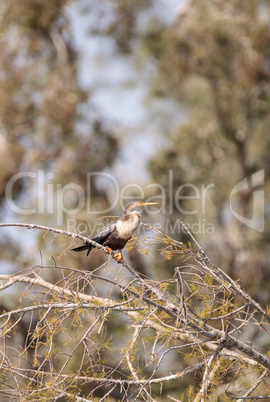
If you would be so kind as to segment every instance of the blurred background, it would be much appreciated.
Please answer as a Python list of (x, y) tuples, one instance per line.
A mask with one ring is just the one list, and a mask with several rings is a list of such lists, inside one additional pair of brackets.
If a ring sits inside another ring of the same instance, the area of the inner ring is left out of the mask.
[[(265, 198), (269, 185), (269, 90), (270, 62), (269, 1), (217, 1), (141, 0), (136, 2), (105, 0), (56, 1), (26, 0), (22, 3), (15, 0), (3, 0), (1, 4), (1, 62), (0, 143), (1, 162), (0, 180), (2, 221), (16, 221), (68, 228), (89, 235), (96, 230), (95, 221), (101, 215), (118, 215), (128, 199), (153, 197), (160, 205), (148, 218), (175, 238), (185, 237), (180, 228), (179, 218), (185, 221), (216, 264), (241, 281), (264, 304), (269, 299), (269, 250), (267, 246), (269, 235), (269, 204), (265, 205), (264, 229), (255, 230), (237, 220), (230, 207), (230, 196), (233, 188), (242, 180), (262, 170)], [(1, 230), (1, 258), (9, 269), (12, 262), (28, 264), (39, 247), (43, 248), (49, 243), (48, 238), (18, 229)], [(251, 220), (255, 212), (253, 188), (250, 184), (248, 189), (233, 196), (233, 207), (239, 215)], [(47, 252), (57, 254), (66, 247), (57, 237)], [(156, 273), (167, 276), (163, 261), (161, 274), (157, 262)], [(144, 271), (143, 261), (140, 257), (136, 267)], [(116, 197), (115, 187), (127, 197)]]
[[(159, 206), (149, 214), (143, 214), (143, 221), (155, 224), (176, 239), (186, 240), (186, 234), (182, 232), (179, 223), (183, 219), (213, 262), (242, 284), (252, 297), (264, 305), (270, 302), (269, 194), (270, 124), (270, 2), (266, 0), (139, 0), (135, 2), (124, 0), (23, 0), (2, 0), (0, 7), (0, 166), (1, 221), (32, 223), (79, 231), (88, 236), (101, 215), (120, 215), (123, 202), (120, 198), (115, 202), (115, 182), (120, 190), (125, 188), (125, 195), (159, 202)], [(60, 263), (87, 269), (99, 266), (105, 258), (101, 253), (92, 253), (91, 262), (86, 256), (69, 253), (70, 239), (20, 228), (1, 229), (0, 245), (1, 273), (11, 273), (40, 262), (42, 253), (44, 263), (48, 262), (51, 255)], [(175, 262), (161, 258), (158, 249), (152, 249), (151, 262), (138, 251), (138, 247), (132, 247), (124, 254), (138, 271), (154, 279), (172, 278)], [(259, 189), (264, 198), (263, 228), (260, 224), (255, 229), (237, 219), (231, 208), (240, 216), (250, 220), (257, 214), (261, 214), (263, 205), (254, 205), (254, 193)], [(233, 188), (245, 178), (249, 186), (235, 194), (230, 205)], [(251, 178), (260, 171), (259, 184)], [(93, 173), (89, 189), (88, 173)]]

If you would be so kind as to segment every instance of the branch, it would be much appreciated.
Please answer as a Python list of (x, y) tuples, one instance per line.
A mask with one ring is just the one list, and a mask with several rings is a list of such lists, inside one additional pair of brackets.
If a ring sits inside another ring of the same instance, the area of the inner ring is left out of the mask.
[(187, 250), (201, 266), (206, 267), (205, 262), (207, 262), (215, 272), (217, 272), (220, 278), (226, 279), (230, 285), (235, 291), (235, 292), (243, 297), (247, 301), (259, 312), (263, 315), (266, 320), (270, 323), (270, 317), (268, 313), (263, 309), (259, 303), (258, 303), (237, 284), (232, 278), (219, 268), (214, 265), (209, 258), (205, 253), (188, 228), (182, 220), (181, 224), (192, 239), (196, 245), (199, 251), (199, 257), (198, 255)]
[[(176, 267), (174, 280), (167, 281), (169, 289), (160, 282), (156, 282), (145, 279), (126, 262), (121, 263), (134, 277), (126, 286), (107, 277), (66, 267), (52, 267), (62, 270), (65, 282), (63, 287), (48, 282), (38, 275), (35, 267), (25, 273), (10, 275), (0, 275), (0, 291), (8, 288), (17, 283), (23, 283), (49, 290), (45, 297), (58, 295), (56, 302), (50, 303), (45, 302), (38, 305), (23, 307), (0, 315), (3, 330), (13, 316), (20, 314), (19, 320), (27, 313), (39, 310), (46, 310), (45, 316), (49, 316), (52, 309), (60, 310), (59, 317), (66, 318), (66, 312), (82, 309), (97, 310), (97, 315), (89, 327), (89, 321), (83, 334), (75, 332), (73, 349), (66, 359), (62, 359), (62, 367), (57, 374), (53, 374), (52, 387), (58, 387), (65, 379), (69, 380), (73, 377), (65, 376), (65, 371), (69, 363), (82, 345), (85, 354), (81, 363), (87, 355), (92, 359), (91, 353), (86, 343), (91, 341), (92, 328), (111, 311), (120, 311), (133, 320), (135, 331), (124, 357), (109, 373), (97, 363), (97, 367), (101, 370), (96, 379), (96, 371), (91, 368), (93, 374), (90, 378), (76, 375), (76, 379), (98, 383), (97, 388), (108, 384), (114, 387), (136, 385), (140, 388), (137, 397), (144, 391), (148, 399), (152, 398), (146, 388), (152, 384), (173, 380), (197, 370), (204, 369), (200, 390), (196, 397), (197, 401), (205, 399), (219, 364), (218, 358), (223, 357), (255, 367), (263, 366), (268, 369), (265, 373), (270, 369), (270, 358), (259, 351), (248, 341), (243, 342), (238, 338), (245, 324), (253, 323), (255, 313), (259, 312), (268, 320), (268, 315), (261, 306), (242, 290), (240, 286), (221, 270), (213, 265), (191, 234), (198, 250), (184, 248), (182, 243), (174, 241), (172, 254), (182, 252), (182, 256), (194, 259), (196, 264), (188, 266), (197, 270), (194, 285), (194, 292), (181, 271), (182, 267)], [(156, 339), (166, 339), (165, 350), (160, 354), (159, 359), (148, 378), (140, 379), (131, 358), (139, 336), (143, 339), (143, 329), (151, 328), (158, 334)], [(190, 350), (196, 346), (200, 347), (199, 358), (204, 355), (204, 360), (196, 365), (180, 372), (159, 378), (154, 378), (166, 354), (171, 351), (186, 348)], [(84, 293), (88, 283), (93, 289), (92, 279), (106, 281), (124, 293), (125, 301), (118, 303), (112, 299)], [(107, 248), (81, 235), (58, 229), (39, 225), (16, 223), (3, 223), (0, 227), (10, 226), (41, 230), (67, 236), (93, 245), (105, 253)], [(210, 325), (193, 310), (190, 302), (209, 292), (209, 306), (215, 306), (212, 310), (215, 319), (221, 325)], [(125, 359), (133, 379), (112, 378)], [(233, 305), (233, 297), (240, 294), (248, 302), (243, 306)], [(47, 354), (41, 366), (42, 370), (35, 370), (35, 374), (46, 375), (43, 369), (47, 363)], [(173, 340), (180, 340), (183, 344), (172, 347), (168, 344)], [(224, 309), (220, 302), (215, 302), (222, 294), (226, 303)], [(205, 273), (212, 278), (210, 286), (204, 278)], [(255, 323), (265, 330), (264, 323), (261, 319)], [(185, 290), (186, 285), (190, 296), (185, 299)], [(71, 270), (67, 277), (63, 269)], [(242, 313), (249, 305), (253, 308)], [(80, 317), (81, 331), (84, 323)], [(16, 369), (12, 367), (11, 371), (14, 376)], [(254, 392), (254, 385), (248, 392)], [(235, 329), (239, 334), (233, 336)], [(50, 349), (54, 345), (50, 340)], [(74, 284), (78, 287), (72, 290)], [(228, 322), (228, 329), (224, 326)], [(242, 399), (246, 399), (247, 392)], [(212, 285), (213, 280), (218, 282)], [(238, 350), (231, 351), (232, 347)], [(40, 351), (36, 350), (37, 357)], [(225, 297), (225, 292), (230, 295)], [(166, 239), (168, 247), (168, 235)], [(205, 349), (208, 353), (205, 357)]]
[[(107, 248), (103, 246), (93, 240), (79, 234), (78, 234), (64, 230), (56, 229), (54, 228), (41, 225), (32, 224), (18, 223), (0, 223), (0, 227), (23, 227), (29, 229), (36, 229), (43, 230), (47, 232), (51, 232), (71, 237), (74, 239), (78, 239), (90, 244), (96, 247), (99, 251), (104, 251), (108, 254)], [(115, 254), (114, 252), (110, 252), (110, 253), (113, 257)]]
[(242, 402), (247, 399), (255, 399), (253, 400), (262, 399), (269, 399), (270, 397), (270, 396), (256, 396), (252, 397), (250, 396), (262, 382), (269, 374), (269, 370), (265, 370), (263, 373), (252, 387), (242, 396), (235, 396), (228, 391), (230, 384), (227, 386), (225, 391), (228, 396), (234, 399), (237, 399), (237, 402)]
[(49, 289), (51, 291), (57, 293), (61, 296), (65, 295), (73, 299), (76, 298), (80, 300), (83, 300), (87, 302), (92, 303), (96, 306), (106, 307), (113, 306), (113, 301), (109, 299), (105, 299), (100, 297), (88, 295), (78, 292), (72, 291), (50, 283), (46, 281), (39, 276), (35, 274), (36, 278), (32, 278), (24, 275), (0, 275), (0, 280), (4, 281), (4, 285), (0, 286), (0, 291), (9, 287), (13, 285), (18, 282), (27, 283)]
[[(131, 385), (137, 385), (144, 386), (148, 384), (161, 384), (164, 382), (168, 382), (177, 379), (181, 378), (189, 374), (191, 374), (201, 369), (205, 364), (204, 362), (189, 367), (175, 374), (171, 374), (167, 376), (156, 378), (149, 380), (138, 380), (118, 379), (106, 378), (106, 384)], [(93, 382), (100, 383), (104, 382), (104, 378), (100, 377), (88, 376), (76, 376), (77, 380), (83, 381), (87, 384)], [(14, 370), (18, 375), (22, 375), (21, 371), (34, 374), (36, 373), (36, 370), (26, 369), (22, 369), (14, 368)], [(66, 374), (62, 374), (58, 377), (60, 377), (65, 380), (69, 380), (74, 379), (74, 375), (70, 374), (70, 375)], [(56, 374), (48, 371), (42, 371), (42, 375), (48, 375), (50, 378), (53, 375), (58, 376), (57, 372)]]
[[(8, 276), (10, 275), (0, 275), (0, 279), (6, 283), (0, 289), (5, 288), (19, 282), (24, 283), (28, 283), (45, 288), (62, 296), (64, 295), (81, 302), (74, 303), (43, 304), (36, 306), (31, 306), (5, 313), (0, 316), (0, 318), (11, 317), (11, 315), (40, 309), (51, 308), (69, 309), (82, 308), (88, 309), (107, 308), (121, 311), (136, 321), (140, 320), (141, 316), (137, 311), (137, 309), (130, 307), (127, 308), (123, 305), (127, 303), (116, 303), (112, 300), (107, 298), (103, 298), (96, 296), (88, 295), (78, 292), (74, 292), (56, 285), (53, 285), (39, 277), (32, 278), (22, 275)], [(173, 327), (169, 327), (173, 332), (173, 338), (181, 340), (185, 342), (196, 343), (200, 342), (197, 337), (184, 330), (177, 330)], [(163, 335), (168, 334), (167, 326), (162, 322), (160, 324), (148, 318), (144, 323), (144, 327), (153, 329)], [(250, 365), (256, 366), (258, 361), (247, 358), (227, 349), (224, 349), (221, 354), (234, 359), (240, 359)], [(219, 347), (208, 341), (204, 341), (204, 347), (213, 353)], [(124, 288), (126, 291), (136, 295), (136, 293), (128, 288)], [(98, 276), (88, 272), (86, 274), (96, 277)], [(145, 297), (142, 299), (147, 302), (149, 300)], [(84, 301), (90, 304), (85, 304), (80, 301)]]
[(219, 367), (220, 366), (219, 361), (216, 363), (210, 373), (209, 375), (209, 372), (210, 366), (221, 352), (225, 345), (226, 340), (224, 339), (223, 339), (215, 351), (206, 363), (205, 371), (203, 376), (201, 388), (193, 402), (204, 402), (206, 397), (207, 397), (207, 393), (215, 374)]

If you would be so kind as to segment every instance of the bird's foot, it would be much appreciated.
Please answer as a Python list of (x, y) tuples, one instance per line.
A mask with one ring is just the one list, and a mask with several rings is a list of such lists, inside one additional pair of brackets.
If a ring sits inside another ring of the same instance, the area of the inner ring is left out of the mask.
[(107, 246), (106, 247), (105, 253), (108, 254), (110, 254), (114, 251), (112, 249)]
[[(114, 254), (113, 258), (119, 263), (123, 263), (124, 262), (123, 257), (121, 252), (118, 252), (120, 253)], [(106, 248), (105, 253), (107, 254), (111, 254), (113, 251), (110, 247), (106, 246)]]
[(121, 252), (116, 254), (112, 257), (119, 263), (123, 263), (124, 262), (123, 257)]

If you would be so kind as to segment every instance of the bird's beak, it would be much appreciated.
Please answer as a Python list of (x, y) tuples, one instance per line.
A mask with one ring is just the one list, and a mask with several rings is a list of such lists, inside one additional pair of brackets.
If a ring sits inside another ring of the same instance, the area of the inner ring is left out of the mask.
[(140, 206), (141, 204), (141, 206), (150, 205), (156, 205), (159, 203), (155, 202), (141, 202)]

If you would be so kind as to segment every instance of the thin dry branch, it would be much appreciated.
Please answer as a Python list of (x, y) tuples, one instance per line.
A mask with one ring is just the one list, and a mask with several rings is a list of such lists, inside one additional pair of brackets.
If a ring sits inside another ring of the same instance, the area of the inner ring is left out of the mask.
[(228, 396), (234, 399), (237, 399), (237, 402), (243, 402), (244, 400), (251, 399), (257, 400), (258, 399), (269, 399), (270, 397), (270, 396), (260, 396), (262, 397), (257, 396), (251, 397), (251, 395), (260, 385), (269, 374), (269, 370), (265, 370), (255, 383), (255, 384), (252, 385), (244, 395), (240, 397), (238, 396), (233, 395), (232, 393), (228, 391), (230, 384), (227, 386), (225, 391)]
[[(38, 378), (42, 385), (38, 391), (57, 392), (57, 396), (69, 394), (69, 387), (75, 386), (79, 383), (94, 384), (92, 392), (100, 388), (109, 387), (103, 395), (104, 400), (118, 387), (126, 397), (131, 395), (149, 400), (154, 400), (151, 387), (181, 378), (196, 371), (200, 371), (202, 375), (200, 390), (195, 400), (207, 400), (211, 384), (219, 374), (219, 368), (224, 360), (230, 365), (237, 366), (239, 370), (247, 367), (255, 372), (265, 366), (264, 378), (258, 380), (256, 388), (269, 373), (270, 365), (270, 357), (255, 348), (242, 333), (247, 326), (254, 325), (268, 333), (268, 315), (261, 306), (246, 294), (237, 283), (212, 264), (194, 238), (195, 246), (192, 250), (173, 240), (172, 254), (184, 256), (184, 265), (175, 267), (175, 276), (171, 281), (155, 282), (142, 277), (126, 261), (121, 265), (132, 274), (133, 279), (112, 279), (102, 275), (102, 266), (99, 274), (67, 267), (49, 266), (36, 266), (12, 275), (0, 275), (0, 291), (6, 290), (19, 283), (23, 283), (27, 286), (23, 294), (30, 303), (0, 314), (3, 345), (2, 359), (2, 368), (11, 373), (14, 380), (14, 392), (22, 396), (20, 381), (27, 379), (36, 386)], [(112, 368), (103, 366), (98, 338), (103, 336), (103, 329), (114, 314), (126, 316), (135, 329), (132, 333), (127, 329), (127, 337), (118, 363)], [(34, 348), (34, 357), (37, 361), (42, 350), (46, 351), (37, 367), (31, 369), (23, 367), (21, 356), (15, 366), (9, 359), (9, 349), (6, 334), (12, 335), (17, 326), (29, 315), (38, 321), (33, 321), (33, 330), (29, 325), (27, 338), (22, 356), (26, 356), (30, 351), (30, 346)], [(181, 371), (161, 376), (157, 375), (169, 353), (176, 354), (180, 351), (195, 354), (197, 363)], [(154, 331), (151, 346), (152, 355), (158, 347), (158, 358), (153, 356), (142, 378), (139, 366), (134, 359), (134, 350), (138, 348), (147, 356), (148, 352), (145, 333), (150, 330)], [(0, 224), (0, 227), (13, 226), (42, 230), (78, 239), (94, 245), (105, 253), (106, 248), (83, 236), (62, 230), (36, 225), (15, 223), (13, 224)], [(65, 323), (68, 319), (71, 343), (68, 352), (54, 350), (54, 339), (66, 328)], [(97, 283), (108, 284), (121, 295), (121, 301), (99, 296)], [(43, 271), (48, 268), (61, 272), (61, 278), (56, 284), (42, 279)], [(78, 359), (80, 363), (75, 375), (66, 374), (73, 359)], [(249, 388), (240, 400), (243, 400), (254, 391), (255, 386)], [(235, 303), (234, 299), (238, 294), (245, 300), (245, 304), (239, 301)], [(169, 248), (170, 237), (166, 234), (165, 247)], [(199, 303), (200, 311), (192, 306), (193, 301)], [(85, 366), (91, 371), (84, 374)], [(37, 392), (32, 388), (31, 397)], [(34, 299), (34, 294), (38, 294), (38, 301)], [(57, 361), (62, 362), (56, 370)], [(136, 390), (129, 391), (132, 385)], [(123, 369), (125, 361), (127, 367)], [(131, 375), (131, 379), (124, 376)]]

